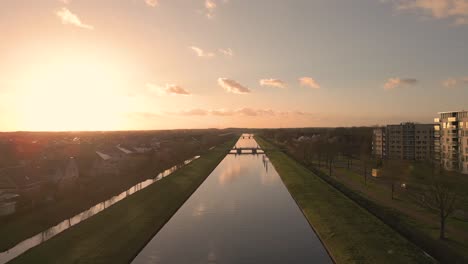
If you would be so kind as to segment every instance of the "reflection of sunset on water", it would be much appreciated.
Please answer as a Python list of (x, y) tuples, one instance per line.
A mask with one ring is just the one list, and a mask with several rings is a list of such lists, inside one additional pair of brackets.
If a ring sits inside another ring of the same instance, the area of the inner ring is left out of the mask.
[(219, 177), (219, 184), (224, 185), (233, 181), (237, 178), (243, 175), (239, 172), (241, 172), (241, 167), (240, 163), (235, 160), (232, 160), (232, 159), (227, 162), (226, 167), (221, 173)]

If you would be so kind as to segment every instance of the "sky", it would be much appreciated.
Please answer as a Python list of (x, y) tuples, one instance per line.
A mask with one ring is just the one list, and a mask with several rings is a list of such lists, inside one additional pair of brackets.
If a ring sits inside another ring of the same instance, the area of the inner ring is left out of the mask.
[(113, 130), (248, 127), (309, 127), (366, 126), (405, 122), (431, 122), (438, 112), (468, 109), (468, 0), (237, 0), (0, 0), (0, 131)]

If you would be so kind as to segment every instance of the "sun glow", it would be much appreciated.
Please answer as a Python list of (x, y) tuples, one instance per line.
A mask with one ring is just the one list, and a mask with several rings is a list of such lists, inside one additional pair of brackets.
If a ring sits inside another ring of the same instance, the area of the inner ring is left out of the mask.
[(123, 96), (125, 92), (124, 85), (125, 81), (124, 77), (125, 71), (117, 67), (111, 62), (89, 56), (77, 57), (70, 57), (64, 56), (52, 61), (48, 61), (23, 72), (19, 87), (16, 92), (17, 104), (20, 124), (24, 124), (28, 130), (106, 130), (118, 128), (123, 126), (118, 114), (125, 104)]

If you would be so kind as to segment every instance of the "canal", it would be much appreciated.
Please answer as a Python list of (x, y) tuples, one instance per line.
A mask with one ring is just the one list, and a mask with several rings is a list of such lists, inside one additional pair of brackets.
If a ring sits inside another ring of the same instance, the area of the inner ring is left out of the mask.
[[(264, 154), (237, 155), (229, 154), (224, 159), (196, 191), (136, 257), (132, 263), (268, 263), (332, 263), (329, 256), (281, 180), (278, 174)], [(236, 144), (237, 148), (246, 147), (254, 148), (258, 145), (251, 136), (242, 136)]]

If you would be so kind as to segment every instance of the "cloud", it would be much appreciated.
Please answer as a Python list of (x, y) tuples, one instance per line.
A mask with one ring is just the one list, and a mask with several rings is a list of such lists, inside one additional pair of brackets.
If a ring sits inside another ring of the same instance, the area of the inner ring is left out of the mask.
[(210, 113), (211, 114), (215, 116), (231, 116), (235, 114), (235, 112), (231, 110), (223, 109), (219, 109), (215, 110), (211, 110)]
[(448, 79), (443, 81), (442, 84), (444, 87), (449, 88), (455, 87), (461, 84), (468, 84), (468, 77), (463, 77), (458, 79), (454, 78), (448, 78)]
[(410, 86), (416, 85), (418, 82), (419, 81), (413, 78), (402, 78), (404, 79), (398, 78), (391, 78), (387, 80), (388, 81), (384, 84), (384, 88), (387, 90), (389, 90), (394, 89), (399, 87)]
[(204, 2), (206, 12), (206, 16), (209, 18), (213, 18), (215, 9), (216, 9), (217, 5), (215, 1), (213, 0), (205, 0), (205, 4)]
[(269, 78), (271, 79), (261, 79), (259, 82), (261, 86), (269, 86), (281, 88), (286, 88), (286, 83), (281, 80), (277, 79)]
[(411, 11), (423, 14), (423, 15), (432, 17), (436, 19), (442, 19), (451, 18), (455, 24), (459, 25), (468, 24), (468, 0), (393, 0), (391, 1), (397, 10), (404, 11)]
[(234, 54), (232, 49), (230, 48), (226, 48), (228, 49), (219, 49), (219, 52), (224, 55), (230, 57), (232, 57)]
[(151, 83), (147, 83), (146, 86), (148, 91), (157, 95), (186, 95), (184, 96), (191, 95), (189, 91), (180, 86), (173, 84), (166, 84), (165, 87), (162, 87)]
[(156, 7), (159, 3), (159, 1), (157, 0), (145, 0), (145, 2), (148, 6), (152, 7)]
[(448, 88), (456, 86), (458, 83), (458, 81), (457, 80), (453, 78), (450, 78), (446, 80), (442, 83), (444, 87)]
[(460, 17), (456, 19), (455, 22), (456, 25), (468, 25), (468, 18), (464, 18)]
[(277, 111), (270, 109), (259, 109), (247, 107), (235, 109), (232, 110), (228, 109), (218, 109), (208, 110), (197, 108), (188, 110), (184, 110), (177, 112), (172, 112), (168, 114), (188, 116), (209, 116), (207, 115), (224, 117), (231, 116), (251, 116), (249, 117), (258, 116), (297, 116), (310, 115), (310, 113), (303, 112), (299, 111)]
[(198, 57), (214, 57), (215, 55), (214, 53), (210, 52), (206, 52), (200, 48), (195, 46), (190, 46), (191, 49), (195, 52)]
[(250, 93), (251, 91), (249, 88), (244, 86), (233, 80), (225, 78), (218, 78), (218, 84), (226, 90), (226, 91), (238, 94), (243, 94)]
[(192, 116), (204, 116), (209, 114), (209, 111), (202, 109), (196, 108), (198, 109), (184, 110), (178, 113), (179, 115)]
[(64, 7), (54, 13), (60, 18), (60, 19), (63, 24), (66, 25), (72, 25), (83, 28), (91, 30), (95, 28), (93, 26), (88, 24), (84, 24), (77, 15), (73, 14), (71, 11)]
[(64, 4), (70, 4), (71, 2), (71, 0), (60, 0), (58, 1)]
[(317, 81), (310, 77), (303, 77), (299, 79), (299, 81), (301, 86), (307, 86), (314, 89), (320, 89), (321, 87), (317, 82)]
[(182, 87), (177, 85), (171, 84), (167, 84), (166, 87), (166, 92), (170, 94), (186, 95), (190, 95), (191, 93)]

